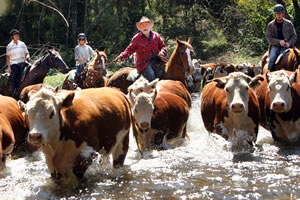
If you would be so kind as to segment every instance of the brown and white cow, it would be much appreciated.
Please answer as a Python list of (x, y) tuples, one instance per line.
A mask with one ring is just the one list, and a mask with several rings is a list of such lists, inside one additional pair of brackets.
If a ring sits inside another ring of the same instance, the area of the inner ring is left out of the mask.
[(298, 72), (293, 72), (282, 70), (264, 74), (265, 79), (260, 86), (256, 88), (256, 93), (259, 100), (261, 112), (260, 122), (263, 127), (271, 131), (272, 136), (275, 141), (280, 141), (286, 143), (293, 143), (299, 140), (300, 134), (300, 86), (299, 77), (297, 78)]
[(186, 125), (189, 114), (189, 107), (184, 99), (174, 94), (166, 92), (159, 91), (157, 95), (157, 89), (150, 94), (145, 92), (139, 93), (136, 97), (130, 90), (129, 97), (134, 104), (133, 105), (132, 110), (135, 123), (138, 128), (138, 132), (134, 132), (140, 150), (155, 148), (164, 148), (164, 144), (172, 143), (178, 139), (186, 137)]
[(25, 120), (17, 104), (16, 100), (10, 97), (0, 95), (0, 173), (3, 168), (4, 168), (5, 164), (5, 156), (13, 151), (14, 147), (15, 144), (17, 147), (21, 145), (25, 142), (25, 138), (26, 126)]
[[(210, 132), (214, 132), (222, 136), (226, 139), (238, 141), (237, 145), (252, 145), (256, 140), (259, 122), (259, 104), (255, 93), (252, 87), (257, 86), (259, 80), (263, 80), (262, 76), (259, 76), (252, 78), (240, 72), (234, 72), (225, 77), (215, 79), (204, 87), (201, 99), (201, 113), (205, 128)], [(247, 133), (244, 135), (238, 136), (237, 133)]]
[(39, 92), (30, 97), (30, 99), (25, 106), (25, 110), (29, 126), (28, 142), (36, 146), (40, 146), (45, 156), (49, 171), (54, 178), (74, 176), (82, 177), (88, 167), (91, 163), (96, 151), (105, 156), (113, 155), (113, 167), (122, 167), (128, 150), (129, 138), (129, 131), (131, 124), (132, 116), (129, 102), (123, 93), (111, 88), (102, 88), (88, 89), (61, 93), (57, 93), (43, 87)]

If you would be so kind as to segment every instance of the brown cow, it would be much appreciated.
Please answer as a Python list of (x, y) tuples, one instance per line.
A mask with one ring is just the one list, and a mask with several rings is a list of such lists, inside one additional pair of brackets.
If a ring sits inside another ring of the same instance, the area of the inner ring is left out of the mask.
[(25, 110), (29, 124), (29, 129), (28, 142), (36, 146), (40, 146), (46, 158), (47, 165), (52, 177), (56, 178), (73, 176), (82, 177), (91, 163), (96, 151), (105, 156), (112, 154), (114, 167), (122, 167), (128, 150), (129, 140), (129, 131), (132, 119), (131, 111), (129, 102), (123, 93), (111, 88), (101, 88), (89, 89), (59, 93), (55, 93), (51, 90), (44, 88), (31, 97), (25, 106)]
[(272, 136), (275, 141), (280, 141), (286, 143), (292, 143), (296, 142), (299, 138), (300, 134), (300, 107), (299, 103), (300, 99), (300, 81), (297, 77), (298, 72), (292, 72), (284, 70), (282, 70), (269, 73), (264, 74), (265, 79), (260, 86), (256, 88), (256, 93), (259, 101), (261, 112), (260, 122), (263, 127), (271, 131)]
[(14, 145), (17, 147), (21, 145), (25, 142), (25, 137), (26, 127), (25, 120), (17, 104), (16, 100), (10, 97), (0, 95), (0, 151), (0, 171), (4, 168), (5, 164), (4, 165), (5, 159), (5, 155), (11, 153), (14, 147)]
[(161, 91), (157, 93), (157, 89), (155, 91), (149, 94), (145, 92), (140, 93), (136, 96), (130, 91), (128, 95), (130, 99), (134, 104), (132, 108), (133, 115), (135, 123), (139, 131), (134, 132), (140, 150), (155, 148), (163, 149), (165, 143), (169, 144), (178, 141), (179, 138), (184, 138), (186, 135), (186, 125), (189, 114), (189, 107), (185, 100), (178, 96), (170, 93)]
[[(259, 107), (257, 98), (253, 89), (251, 88), (257, 85), (259, 80), (263, 80), (262, 76), (259, 76), (252, 78), (240, 72), (234, 72), (225, 77), (215, 79), (204, 87), (201, 99), (201, 114), (206, 129), (210, 132), (214, 132), (222, 136), (226, 139), (233, 141), (233, 139), (237, 140), (237, 145), (240, 146), (248, 145), (252, 146), (253, 142), (255, 142), (257, 137), (259, 121)], [(239, 130), (241, 134), (246, 133), (240, 137), (237, 135)], [(239, 144), (241, 141), (242, 145)]]

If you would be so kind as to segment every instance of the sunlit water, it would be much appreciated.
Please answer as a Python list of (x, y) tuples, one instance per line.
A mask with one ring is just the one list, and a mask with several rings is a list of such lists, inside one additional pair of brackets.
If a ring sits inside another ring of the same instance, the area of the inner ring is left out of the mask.
[(265, 130), (261, 128), (254, 153), (231, 153), (228, 142), (219, 137), (208, 134), (203, 125), (200, 113), (200, 96), (195, 94), (188, 124), (188, 133), (191, 139), (186, 141), (178, 147), (167, 150), (145, 152), (143, 159), (137, 150), (135, 140), (131, 136), (130, 149), (125, 160), (125, 167), (117, 170), (111, 168), (109, 162), (100, 167), (97, 158), (79, 183), (72, 181), (58, 184), (53, 182), (47, 169), (43, 155), (39, 152), (27, 157), (14, 160), (7, 160), (7, 168), (0, 179), (0, 200), (25, 199), (295, 199), (300, 198), (300, 146), (282, 146), (274, 145), (270, 134)]

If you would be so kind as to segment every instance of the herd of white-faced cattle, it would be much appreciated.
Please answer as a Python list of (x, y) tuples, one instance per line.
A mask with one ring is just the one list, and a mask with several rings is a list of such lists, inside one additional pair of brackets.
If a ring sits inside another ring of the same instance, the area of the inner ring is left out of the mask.
[(0, 173), (5, 167), (5, 160), (8, 154), (20, 151), (30, 151), (41, 150), (44, 154), (49, 171), (54, 179), (58, 179), (62, 177), (82, 177), (89, 166), (98, 153), (105, 157), (112, 156), (112, 163), (114, 167), (122, 167), (129, 147), (129, 134), (131, 129), (140, 153), (148, 149), (163, 149), (184, 138), (189, 138), (187, 131), (187, 122), (192, 103), (190, 92), (201, 92), (201, 106), (200, 110), (204, 125), (208, 132), (217, 133), (229, 141), (236, 137), (240, 141), (239, 145), (253, 146), (256, 141), (258, 130), (260, 125), (270, 131), (275, 141), (290, 144), (296, 142), (300, 135), (300, 78), (298, 69), (294, 72), (282, 70), (260, 74), (260, 66), (244, 64), (236, 66), (221, 63), (219, 64), (208, 64), (196, 66), (194, 73), (187, 78), (188, 89), (182, 82), (173, 80), (155, 80), (151, 82), (141, 77), (128, 87), (128, 93), (125, 94), (115, 88), (105, 87), (70, 91), (64, 90), (58, 90), (43, 84), (30, 85), (22, 90), (19, 101), (7, 96), (0, 96), (0, 159)]

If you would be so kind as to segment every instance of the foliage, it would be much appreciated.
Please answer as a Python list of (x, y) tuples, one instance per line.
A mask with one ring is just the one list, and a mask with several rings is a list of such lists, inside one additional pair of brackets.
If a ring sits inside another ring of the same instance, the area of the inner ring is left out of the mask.
[[(0, 56), (0, 66), (5, 66), (5, 46), (10, 42), (9, 31), (14, 27), (21, 31), (20, 38), (27, 44), (31, 55), (44, 44), (49, 43), (57, 48), (70, 68), (74, 68), (74, 48), (77, 43), (76, 38), (78, 33), (85, 32), (90, 45), (95, 49), (101, 50), (106, 49), (110, 61), (123, 51), (137, 32), (135, 24), (144, 14), (155, 21), (154, 31), (158, 31), (164, 39), (168, 47), (168, 53), (170, 54), (177, 38), (185, 40), (192, 36), (192, 43), (197, 56), (202, 59), (210, 59), (215, 56), (219, 56), (230, 49), (248, 55), (261, 55), (267, 49), (268, 45), (265, 35), (267, 23), (274, 18), (273, 7), (279, 1), (271, 0), (216, 0), (212, 1), (202, 0), (134, 0), (130, 1), (114, 0), (109, 1), (103, 0), (38, 0), (34, 1), (26, 0), (21, 1), (7, 0), (0, 11), (0, 21), (1, 25), (0, 34), (1, 41)], [(294, 22), (298, 32), (300, 32), (300, 19), (300, 10), (295, 8), (293, 2), (298, 0), (285, 0), (284, 3), (291, 18)], [(59, 10), (69, 23), (69, 28), (61, 16), (54, 10), (39, 3), (45, 4)], [(122, 66), (114, 65), (115, 69)]]

